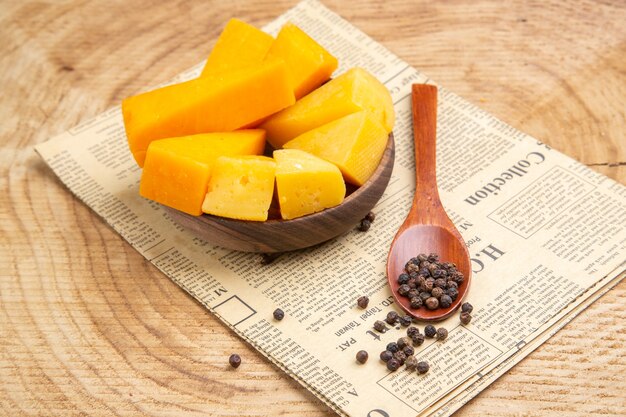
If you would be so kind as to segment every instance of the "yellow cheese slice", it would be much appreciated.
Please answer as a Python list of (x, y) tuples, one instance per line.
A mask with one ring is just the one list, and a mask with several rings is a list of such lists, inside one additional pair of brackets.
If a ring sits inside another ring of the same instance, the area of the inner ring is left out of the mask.
[(340, 171), (335, 165), (311, 154), (297, 149), (283, 149), (274, 151), (273, 156), (276, 162), (276, 186), (281, 215), (282, 219), (291, 219), (320, 211), (340, 204), (345, 197), (346, 187)]

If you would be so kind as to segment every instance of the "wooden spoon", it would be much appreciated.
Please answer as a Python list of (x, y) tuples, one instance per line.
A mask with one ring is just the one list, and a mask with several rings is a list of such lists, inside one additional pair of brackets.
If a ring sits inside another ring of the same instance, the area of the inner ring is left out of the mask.
[[(412, 205), (406, 219), (399, 229), (391, 245), (387, 261), (387, 277), (395, 300), (407, 313), (416, 318), (427, 321), (441, 320), (451, 315), (460, 305), (469, 287), (471, 276), (471, 270), (469, 254), (463, 239), (447, 215), (441, 203), (438, 193), (436, 177), (436, 129), (437, 107), (437, 87), (424, 84), (412, 84), (412, 107), (415, 149), (416, 177), (416, 188)], [(456, 264), (459, 271), (463, 273), (465, 279), (458, 289), (459, 294), (448, 309), (429, 310), (424, 306), (418, 309), (411, 309), (409, 299), (398, 294), (398, 276), (403, 272), (406, 262), (421, 253), (437, 253), (441, 262), (451, 262)]]

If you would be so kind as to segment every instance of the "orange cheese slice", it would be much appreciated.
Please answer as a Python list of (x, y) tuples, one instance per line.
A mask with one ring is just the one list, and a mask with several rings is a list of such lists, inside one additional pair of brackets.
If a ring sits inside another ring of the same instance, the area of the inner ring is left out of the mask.
[(286, 62), (290, 79), (297, 100), (312, 91), (328, 80), (338, 65), (338, 60), (314, 40), (294, 24), (288, 22), (281, 29), (267, 54), (266, 59), (282, 59)]
[(231, 19), (224, 28), (210, 54), (203, 70), (201, 76), (205, 76), (238, 69), (260, 64), (263, 60), (274, 41), (273, 37), (249, 24), (237, 19)]
[(295, 99), (288, 78), (285, 62), (275, 60), (256, 67), (248, 68), (217, 76), (208, 76), (158, 89), (125, 99), (122, 104), (122, 110), (129, 147), (139, 166), (143, 166), (146, 151), (151, 141), (159, 139), (190, 135), (201, 133), (232, 131), (264, 118), (294, 103)]

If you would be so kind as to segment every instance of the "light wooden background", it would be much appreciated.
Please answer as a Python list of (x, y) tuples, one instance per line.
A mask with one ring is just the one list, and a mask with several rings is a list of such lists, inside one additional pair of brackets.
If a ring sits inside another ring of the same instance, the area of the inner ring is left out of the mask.
[[(43, 0), (38, 1), (2, 0), (0, 4), (0, 408), (2, 415), (78, 416), (133, 415), (176, 416), (259, 415), (319, 416), (333, 412), (239, 339), (152, 266), (65, 189), (32, 150), (33, 146), (112, 106), (141, 89), (163, 81), (204, 59), (226, 20), (234, 16), (262, 26), (296, 2), (287, 0), (257, 1)], [(325, 0), (326, 4), (432, 78), (505, 121), (624, 184), (626, 180), (626, 2), (618, 0), (578, 1), (353, 1)], [(626, 282), (622, 282), (543, 346), (462, 409), (458, 416), (571, 416), (626, 415)], [(226, 362), (231, 352), (240, 352), (244, 364), (234, 372)]]

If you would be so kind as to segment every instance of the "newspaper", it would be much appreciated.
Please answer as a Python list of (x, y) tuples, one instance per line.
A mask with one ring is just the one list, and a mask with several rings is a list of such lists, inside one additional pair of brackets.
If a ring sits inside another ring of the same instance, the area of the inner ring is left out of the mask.
[[(69, 189), (154, 265), (263, 354), (342, 415), (377, 417), (427, 415), (448, 416), (549, 338), (579, 312), (623, 278), (626, 260), (626, 188), (509, 126), (452, 93), (440, 87), (438, 125), (437, 172), (442, 203), (460, 231), (471, 254), (474, 279), (468, 298), (476, 307), (471, 324), (461, 326), (457, 314), (440, 324), (450, 330), (445, 343), (428, 341), (416, 349), (416, 356), (431, 363), (431, 371), (423, 376), (402, 369), (391, 374), (377, 357), (387, 344), (405, 333), (401, 327), (379, 335), (371, 326), (395, 306), (384, 275), (387, 248), (410, 207), (414, 185), (414, 168), (410, 106), (410, 84), (433, 81), (316, 1), (304, 1), (265, 27), (266, 31), (275, 35), (283, 23), (290, 19), (341, 59), (338, 73), (355, 66), (365, 67), (385, 83), (392, 95), (397, 114), (395, 167), (389, 186), (374, 210), (377, 216), (370, 232), (349, 232), (320, 246), (283, 255), (272, 264), (261, 266), (258, 255), (237, 252), (210, 245), (176, 224), (162, 207), (138, 196), (140, 172), (128, 150), (119, 105), (35, 148)], [(198, 76), (202, 64), (169, 81), (178, 82)], [(362, 348), (370, 353), (371, 360), (365, 365), (356, 364), (355, 353)], [(368, 309), (356, 308), (356, 299), (363, 294), (371, 297)], [(281, 323), (272, 320), (272, 311), (279, 306), (287, 315)]]

